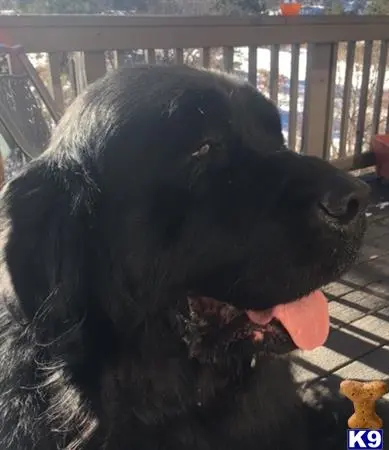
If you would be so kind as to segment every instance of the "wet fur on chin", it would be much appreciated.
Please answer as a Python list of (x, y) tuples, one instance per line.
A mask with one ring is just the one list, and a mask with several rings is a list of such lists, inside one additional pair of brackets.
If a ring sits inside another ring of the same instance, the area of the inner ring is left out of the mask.
[[(349, 237), (322, 231), (308, 219), (310, 203), (335, 170), (325, 163), (285, 152), (280, 122), (276, 107), (249, 86), (223, 76), (187, 68), (158, 68), (124, 69), (99, 81), (74, 102), (56, 130), (49, 149), (6, 186), (2, 194), (0, 286), (0, 448), (15, 450), (104, 450), (182, 450), (303, 450), (344, 448), (344, 434), (337, 442), (332, 411), (320, 411), (329, 425), (319, 427), (320, 434), (313, 432), (312, 413), (302, 402), (292, 378), (288, 359), (259, 351), (256, 367), (249, 365), (252, 355), (246, 346), (216, 353), (207, 365), (190, 356), (175, 319), (190, 290), (221, 299), (245, 310), (253, 306), (262, 309), (303, 295), (334, 278), (352, 263), (364, 232), (364, 224), (358, 221)], [(334, 264), (333, 247), (344, 255)], [(304, 192), (304, 202), (293, 203)]]

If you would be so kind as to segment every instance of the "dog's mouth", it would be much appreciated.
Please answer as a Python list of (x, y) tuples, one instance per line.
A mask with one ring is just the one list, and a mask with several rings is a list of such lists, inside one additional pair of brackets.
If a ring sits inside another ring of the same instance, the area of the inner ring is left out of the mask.
[(232, 345), (246, 341), (275, 353), (283, 353), (297, 347), (303, 350), (311, 350), (324, 344), (329, 334), (329, 316), (327, 299), (321, 291), (317, 290), (302, 298), (264, 310), (240, 310), (230, 304), (206, 297), (192, 295), (188, 297), (188, 304), (189, 316), (185, 319), (183, 336), (190, 349), (191, 356), (196, 357), (206, 354), (229, 350)]
[(247, 315), (250, 321), (260, 327), (269, 324), (272, 320), (276, 320), (282, 324), (297, 347), (304, 350), (311, 350), (324, 344), (327, 339), (329, 331), (329, 316), (327, 299), (321, 291), (317, 290), (307, 296), (285, 304), (281, 304), (265, 311), (246, 311)]

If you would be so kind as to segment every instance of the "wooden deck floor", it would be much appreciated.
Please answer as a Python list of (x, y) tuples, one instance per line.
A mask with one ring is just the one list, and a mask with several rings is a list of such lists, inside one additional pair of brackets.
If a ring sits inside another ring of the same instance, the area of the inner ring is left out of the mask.
[(323, 378), (331, 379), (338, 383), (344, 378), (367, 379), (389, 379), (389, 186), (383, 186), (371, 179), (372, 199), (367, 215), (369, 224), (364, 246), (359, 259), (351, 271), (336, 282), (329, 284), (324, 290), (330, 301), (329, 305), (330, 309), (332, 330), (326, 345), (311, 352), (298, 353), (294, 355), (296, 381), (312, 383)]

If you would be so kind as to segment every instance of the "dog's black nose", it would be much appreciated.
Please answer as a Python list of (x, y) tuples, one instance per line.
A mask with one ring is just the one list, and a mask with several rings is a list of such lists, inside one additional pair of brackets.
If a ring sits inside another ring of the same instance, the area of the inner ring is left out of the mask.
[(319, 209), (326, 220), (333, 220), (344, 225), (352, 221), (356, 216), (365, 211), (368, 203), (370, 190), (367, 184), (357, 179), (353, 179), (347, 175), (346, 177), (334, 180), (333, 186), (324, 193), (318, 203)]

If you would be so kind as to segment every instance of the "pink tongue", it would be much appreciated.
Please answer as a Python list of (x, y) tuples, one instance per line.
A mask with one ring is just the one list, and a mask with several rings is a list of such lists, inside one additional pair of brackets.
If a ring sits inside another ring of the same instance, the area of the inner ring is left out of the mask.
[(327, 299), (321, 291), (316, 291), (307, 296), (287, 304), (282, 304), (265, 311), (247, 311), (248, 316), (251, 321), (259, 325), (265, 325), (270, 322), (273, 318), (278, 319), (288, 332), (297, 347), (304, 350), (311, 350), (324, 344), (329, 334), (329, 317)]

